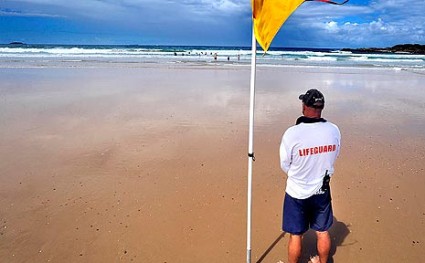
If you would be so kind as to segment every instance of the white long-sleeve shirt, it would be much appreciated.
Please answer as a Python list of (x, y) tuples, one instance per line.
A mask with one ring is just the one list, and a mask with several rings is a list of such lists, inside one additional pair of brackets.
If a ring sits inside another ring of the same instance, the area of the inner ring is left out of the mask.
[(295, 198), (300, 199), (305, 199), (313, 195), (318, 192), (322, 185), (326, 171), (331, 177), (334, 172), (334, 163), (339, 153), (340, 149), (341, 134), (338, 127), (333, 123), (320, 119), (316, 120), (302, 117), (300, 119), (308, 120), (291, 127), (284, 133), (280, 147), (280, 164), (282, 169), (288, 176), (287, 180), (286, 193)]

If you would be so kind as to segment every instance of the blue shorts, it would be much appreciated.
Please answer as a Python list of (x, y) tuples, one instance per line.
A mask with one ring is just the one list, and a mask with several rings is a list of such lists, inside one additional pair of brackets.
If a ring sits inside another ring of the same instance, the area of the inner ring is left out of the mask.
[(314, 195), (306, 199), (297, 199), (292, 197), (286, 193), (285, 196), (283, 210), (283, 221), (282, 228), (285, 232), (296, 235), (301, 235), (311, 228), (317, 231), (327, 231), (331, 226), (333, 222), (333, 214), (331, 200), (330, 190), (328, 190), (323, 193)]

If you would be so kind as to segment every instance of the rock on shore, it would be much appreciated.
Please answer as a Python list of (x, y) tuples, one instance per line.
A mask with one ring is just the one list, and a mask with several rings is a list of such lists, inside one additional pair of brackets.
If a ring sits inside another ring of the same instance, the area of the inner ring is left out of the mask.
[(398, 53), (419, 54), (425, 54), (425, 45), (415, 44), (402, 44), (400, 45), (396, 45), (392, 47), (384, 48), (360, 48), (356, 49), (346, 48), (342, 49), (342, 51), (349, 51), (355, 53)]

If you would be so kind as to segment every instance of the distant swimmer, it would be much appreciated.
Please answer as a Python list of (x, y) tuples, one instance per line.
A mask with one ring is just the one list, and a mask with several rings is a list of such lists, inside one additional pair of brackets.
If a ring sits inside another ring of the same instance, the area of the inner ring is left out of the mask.
[(216, 59), (217, 61), (217, 53), (214, 53), (214, 57), (213, 55), (215, 61)]

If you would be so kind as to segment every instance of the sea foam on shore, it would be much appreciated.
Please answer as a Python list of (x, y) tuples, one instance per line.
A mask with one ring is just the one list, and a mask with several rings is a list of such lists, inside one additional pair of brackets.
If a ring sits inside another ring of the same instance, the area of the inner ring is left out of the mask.
[[(140, 66), (145, 63), (173, 63), (218, 64), (246, 65), (250, 63), (251, 55), (250, 47), (217, 47), (187, 46), (118, 46), (56, 45), (0, 45), (0, 67), (73, 67), (77, 66), (90, 67), (94, 64), (106, 63), (112, 66), (116, 63), (126, 64), (130, 67)], [(283, 66), (347, 67), (375, 67), (425, 70), (425, 55), (397, 54), (367, 53), (359, 54), (333, 49), (273, 48), (264, 55), (262, 51), (258, 50), (257, 65)]]

